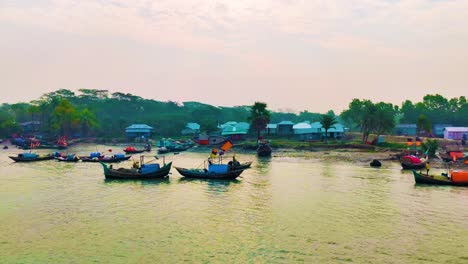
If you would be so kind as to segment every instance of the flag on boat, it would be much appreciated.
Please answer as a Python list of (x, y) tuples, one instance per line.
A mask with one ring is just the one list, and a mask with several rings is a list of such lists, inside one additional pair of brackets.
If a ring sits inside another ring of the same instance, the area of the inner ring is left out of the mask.
[(221, 149), (225, 152), (226, 152), (230, 149), (232, 148), (233, 144), (228, 140), (219, 148)]

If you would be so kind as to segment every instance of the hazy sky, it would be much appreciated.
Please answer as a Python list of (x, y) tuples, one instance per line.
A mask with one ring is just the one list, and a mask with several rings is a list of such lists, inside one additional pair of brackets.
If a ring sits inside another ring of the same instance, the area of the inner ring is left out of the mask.
[(30, 101), (47, 92), (63, 88), (75, 91), (80, 88), (105, 89), (133, 94), (162, 101), (198, 101), (220, 106), (251, 105), (255, 101), (267, 102), (269, 109), (322, 112), (332, 109), (337, 113), (345, 109), (353, 98), (390, 102), (399, 105), (406, 99), (421, 101), (424, 95), (438, 93), (448, 98), (468, 95), (468, 0), (265, 0), (163, 0), (159, 1), (139, 0), (0, 0), (0, 102)]

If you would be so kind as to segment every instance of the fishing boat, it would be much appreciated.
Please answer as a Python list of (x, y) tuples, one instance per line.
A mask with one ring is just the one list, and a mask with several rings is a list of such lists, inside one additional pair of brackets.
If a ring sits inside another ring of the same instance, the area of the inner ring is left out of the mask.
[(161, 167), (159, 163), (143, 163), (143, 155), (140, 158), (140, 163), (136, 162), (133, 164), (132, 168), (123, 168), (113, 169), (112, 165), (108, 166), (102, 162), (99, 163), (103, 166), (105, 178), (108, 179), (151, 179), (164, 178), (168, 176), (172, 165), (172, 161), (166, 164), (163, 160), (163, 166)]
[(115, 163), (128, 160), (133, 156), (129, 155), (119, 154), (115, 154), (113, 155), (107, 155), (94, 157), (88, 156), (81, 157), (79, 158), (83, 161), (81, 162), (98, 162), (111, 163)]
[(56, 160), (62, 162), (76, 162), (80, 161), (80, 158), (78, 157), (74, 154), (70, 154), (65, 156), (56, 157)]
[(403, 169), (405, 169), (416, 170), (425, 168), (426, 164), (426, 161), (419, 158), (415, 156), (411, 155), (406, 155), (408, 156), (403, 156), (401, 159), (401, 165)]
[(468, 186), (468, 171), (462, 171), (454, 170), (450, 172), (445, 174), (445, 173), (440, 176), (434, 175), (425, 175), (414, 170), (412, 170), (416, 184), (424, 184), (441, 185), (464, 186)]
[(257, 150), (257, 155), (260, 157), (267, 157), (271, 156), (272, 150), (268, 142), (260, 142), (258, 147)]
[(146, 151), (151, 151), (151, 146), (148, 144), (147, 144), (144, 149), (136, 149), (135, 147), (131, 146), (127, 146), (123, 151), (127, 154), (137, 154), (142, 153)]
[(239, 163), (235, 159), (227, 164), (209, 164), (203, 168), (195, 168), (189, 169), (187, 168), (175, 167), (178, 172), (183, 176), (188, 178), (209, 179), (214, 179), (227, 180), (234, 179), (240, 176), (244, 170), (250, 168), (252, 162)]
[(16, 156), (9, 156), (9, 158), (10, 158), (16, 162), (31, 162), (36, 161), (51, 160), (55, 158), (56, 157), (52, 154), (43, 155), (39, 155), (35, 153), (21, 153)]

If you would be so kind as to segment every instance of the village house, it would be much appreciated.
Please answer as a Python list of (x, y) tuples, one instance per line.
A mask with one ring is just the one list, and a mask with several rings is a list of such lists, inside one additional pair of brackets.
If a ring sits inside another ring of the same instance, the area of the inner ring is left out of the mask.
[(417, 133), (417, 125), (415, 124), (399, 124), (395, 126), (394, 132), (396, 135), (403, 136), (415, 136)]
[(463, 139), (464, 134), (466, 139), (467, 136), (468, 138), (468, 127), (446, 127), (444, 131), (444, 139), (448, 139), (459, 140)]
[(181, 132), (182, 135), (192, 135), (199, 134), (200, 132), (200, 125), (197, 123), (187, 123), (185, 127)]
[(154, 128), (145, 124), (132, 124), (132, 125), (126, 128), (125, 131), (126, 135), (129, 140), (134, 140), (137, 138), (145, 140), (151, 138)]
[(294, 123), (290, 121), (283, 121), (277, 124), (277, 134), (280, 135), (292, 135), (294, 134), (294, 130), (293, 129)]

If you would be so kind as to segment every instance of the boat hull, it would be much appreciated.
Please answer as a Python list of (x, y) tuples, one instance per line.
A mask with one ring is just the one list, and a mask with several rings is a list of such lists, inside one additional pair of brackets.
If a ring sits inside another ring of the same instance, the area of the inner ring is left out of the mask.
[(113, 169), (109, 167), (105, 164), (101, 162), (102, 167), (103, 166), (104, 170), (104, 174), (106, 179), (140, 179), (144, 180), (147, 179), (151, 179), (164, 178), (169, 175), (170, 170), (172, 165), (172, 162), (166, 164), (158, 170), (154, 172), (146, 173), (141, 173), (133, 170), (123, 169)]
[(176, 167), (175, 168), (182, 176), (187, 178), (206, 179), (207, 179), (230, 180), (235, 179), (241, 175), (244, 170), (250, 168), (251, 162), (247, 162), (238, 166), (233, 169), (229, 170), (225, 173), (221, 173), (209, 172), (207, 170), (203, 169), (191, 169)]
[(41, 156), (34, 158), (25, 158), (14, 156), (9, 156), (9, 158), (10, 158), (16, 162), (30, 162), (39, 161), (50, 160), (54, 159), (54, 156)]
[(435, 178), (434, 176), (430, 176), (424, 175), (413, 170), (414, 179), (417, 184), (422, 184), (441, 185), (461, 186), (468, 186), (468, 181), (466, 182), (454, 182), (448, 179)]
[(414, 170), (424, 169), (426, 164), (425, 162), (417, 164), (408, 163), (402, 162), (401, 164), (403, 169)]
[(123, 161), (129, 160), (131, 157), (130, 155), (123, 158), (117, 158), (119, 159), (114, 158), (110, 159), (99, 158), (81, 157), (79, 158), (83, 161), (81, 162), (95, 162), (112, 163), (117, 163)]

